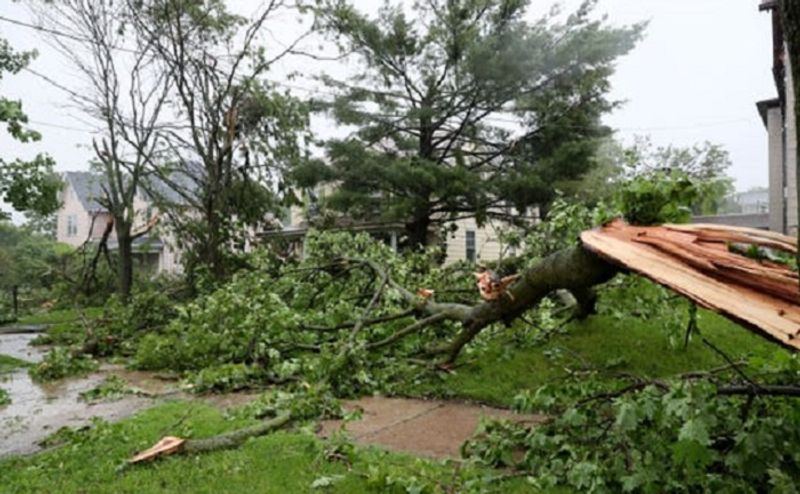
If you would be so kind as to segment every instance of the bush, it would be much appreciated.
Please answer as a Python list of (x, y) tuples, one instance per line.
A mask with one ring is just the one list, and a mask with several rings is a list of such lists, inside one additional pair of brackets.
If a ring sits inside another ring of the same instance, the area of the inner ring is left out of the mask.
[(626, 183), (616, 198), (617, 205), (628, 222), (635, 225), (650, 225), (668, 222), (677, 223), (686, 223), (691, 217), (692, 212), (691, 205), (701, 196), (701, 190), (686, 174), (674, 172), (657, 172), (637, 177)]
[(2, 388), (0, 388), (0, 407), (3, 406), (7, 405), (11, 403), (11, 399), (6, 390)]

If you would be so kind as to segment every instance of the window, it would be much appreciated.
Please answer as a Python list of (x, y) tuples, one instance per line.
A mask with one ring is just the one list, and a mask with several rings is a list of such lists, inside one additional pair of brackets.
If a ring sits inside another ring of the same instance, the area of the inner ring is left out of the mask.
[(77, 235), (77, 215), (67, 215), (67, 237), (73, 237)]
[(468, 230), (465, 232), (466, 236), (465, 238), (466, 242), (466, 259), (470, 262), (476, 262), (477, 257), (476, 254), (476, 232), (472, 230)]

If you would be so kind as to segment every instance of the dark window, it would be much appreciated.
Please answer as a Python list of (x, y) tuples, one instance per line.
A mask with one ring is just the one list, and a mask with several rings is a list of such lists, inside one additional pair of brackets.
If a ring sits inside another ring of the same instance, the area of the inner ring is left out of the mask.
[(466, 234), (466, 259), (470, 262), (476, 262), (476, 236), (475, 231), (469, 230), (465, 232)]

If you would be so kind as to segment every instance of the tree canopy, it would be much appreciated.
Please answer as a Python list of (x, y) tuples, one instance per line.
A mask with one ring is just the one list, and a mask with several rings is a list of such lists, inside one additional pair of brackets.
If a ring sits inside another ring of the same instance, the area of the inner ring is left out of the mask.
[(460, 217), (476, 217), (480, 224), (489, 216), (524, 217), (529, 207), (549, 203), (560, 180), (577, 178), (590, 169), (597, 140), (610, 132), (601, 122), (601, 116), (616, 106), (607, 95), (615, 61), (634, 47), (644, 26), (612, 27), (592, 14), (595, 2), (586, 2), (574, 13), (564, 18), (555, 11), (532, 23), (526, 20), (527, 0), (439, 0), (414, 3), (410, 13), (397, 3), (386, 2), (372, 19), (343, 0), (320, 1), (316, 11), (318, 25), (338, 44), (340, 51), (358, 59), (358, 73), (347, 80), (322, 77), (336, 95), (325, 107), (340, 124), (357, 127), (350, 137), (328, 141), (328, 163), (310, 163), (295, 171), (295, 178), (302, 187), (335, 181), (337, 189), (326, 199), (330, 207), (357, 216), (405, 221), (410, 245), (425, 244), (432, 227)]
[[(199, 2), (191, 0), (149, 0), (144, 2), (129, 0), (127, 10), (131, 26), (157, 55), (156, 70), (170, 86), (168, 108), (182, 120), (180, 125), (164, 125), (159, 129), (165, 142), (159, 159), (151, 160), (150, 171), (169, 187), (172, 193), (160, 194), (157, 188), (148, 192), (160, 197), (160, 207), (168, 216), (182, 246), (187, 248), (185, 259), (189, 274), (205, 267), (215, 280), (222, 280), (233, 271), (254, 227), (264, 222), (269, 212), (278, 209), (278, 190), (282, 182), (282, 171), (303, 157), (307, 125), (307, 112), (303, 103), (286, 93), (281, 93), (263, 79), (273, 63), (289, 50), (267, 51), (260, 38), (269, 21), (286, 7), (286, 1), (267, 2), (249, 17), (237, 16), (221, 1)], [(198, 215), (185, 215), (186, 208), (196, 210)]]
[[(60, 182), (53, 172), (54, 161), (45, 154), (38, 154), (33, 160), (16, 159), (8, 162), (0, 156), (0, 200), (8, 202), (15, 210), (35, 212), (42, 214), (52, 213), (58, 206), (57, 193), (60, 189)], [(28, 117), (23, 111), (21, 101), (11, 99), (0, 95), (0, 124), (5, 124), (7, 133), (14, 139), (23, 143), (33, 142), (41, 139), (41, 134), (27, 127)], [(5, 39), (0, 38), (0, 81), (7, 74), (15, 74), (22, 70), (30, 61), (35, 56), (34, 52), (16, 52)], [(0, 211), (0, 220), (8, 214)]]

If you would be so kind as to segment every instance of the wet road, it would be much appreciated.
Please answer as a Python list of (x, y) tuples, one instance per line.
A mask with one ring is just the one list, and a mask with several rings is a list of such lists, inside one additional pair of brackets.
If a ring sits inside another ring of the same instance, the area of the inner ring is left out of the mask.
[[(153, 399), (137, 396), (129, 396), (116, 401), (91, 404), (78, 400), (79, 394), (96, 386), (110, 373), (126, 374), (118, 369), (106, 369), (83, 378), (69, 379), (43, 384), (36, 384), (30, 378), (26, 369), (22, 369), (0, 376), (0, 386), (10, 393), (12, 404), (0, 408), (0, 458), (7, 455), (30, 453), (40, 449), (37, 443), (62, 427), (77, 427), (89, 423), (92, 417), (101, 417), (108, 420), (118, 420), (152, 404)], [(1, 334), (0, 339), (0, 353), (32, 362), (40, 361), (46, 351), (27, 345), (36, 334)]]

